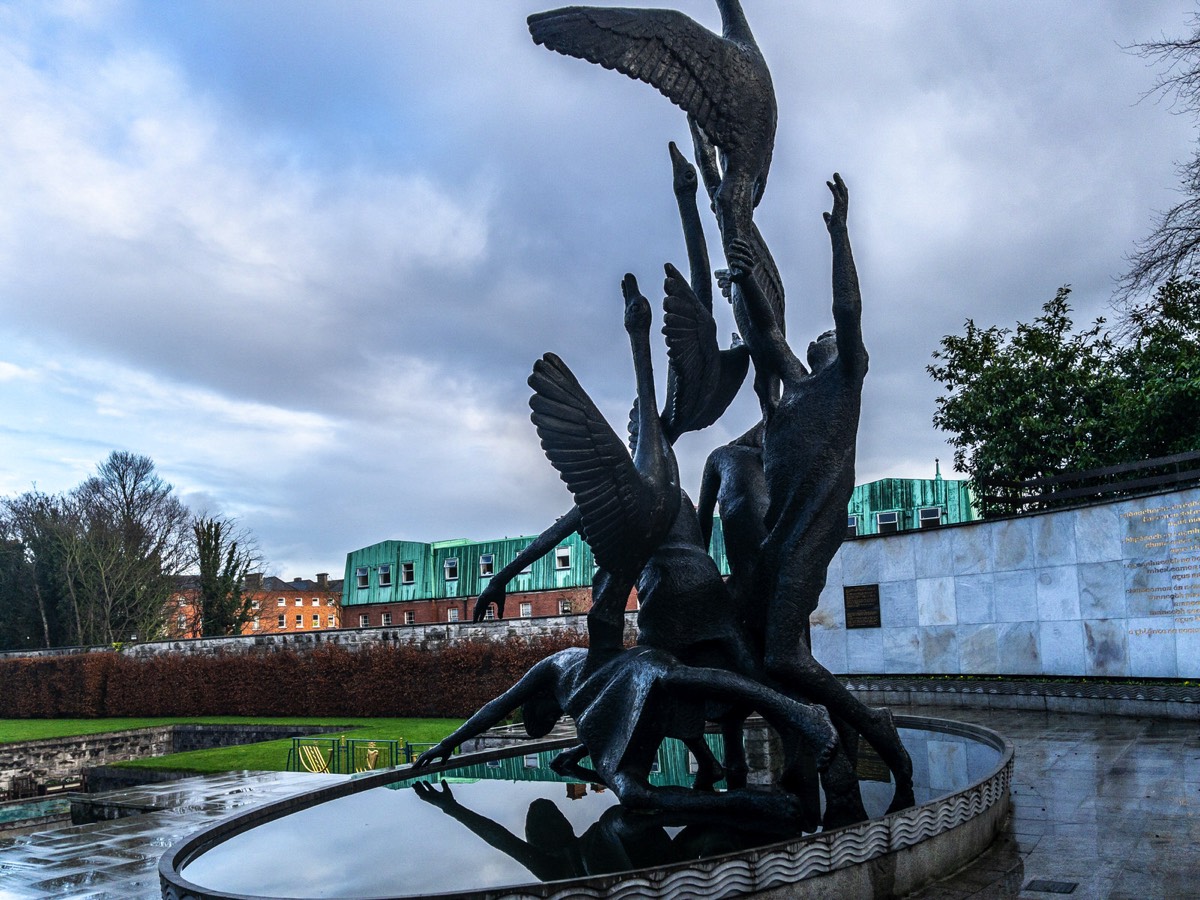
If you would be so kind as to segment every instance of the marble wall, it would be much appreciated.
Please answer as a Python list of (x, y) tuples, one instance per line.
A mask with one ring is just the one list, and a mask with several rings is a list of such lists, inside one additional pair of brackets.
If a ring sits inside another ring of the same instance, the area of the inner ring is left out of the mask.
[[(1200, 678), (1200, 488), (1052, 513), (847, 541), (833, 560), (819, 608), (812, 618), (812, 643), (815, 656), (835, 673), (878, 674), (1018, 674)], [(845, 628), (843, 586), (879, 584), (881, 628)]]

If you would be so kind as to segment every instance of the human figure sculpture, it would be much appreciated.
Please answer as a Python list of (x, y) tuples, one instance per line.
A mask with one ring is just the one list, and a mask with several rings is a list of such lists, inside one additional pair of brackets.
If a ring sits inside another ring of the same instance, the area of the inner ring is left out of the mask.
[(702, 476), (697, 512), (703, 547), (711, 544), (714, 513), (719, 506), (725, 552), (730, 570), (728, 586), (744, 625), (751, 636), (765, 632), (766, 605), (755, 591), (754, 573), (760, 547), (767, 536), (766, 519), (769, 497), (763, 468), (762, 445), (764, 423), (760, 422), (733, 441), (712, 451), (706, 460)]
[(740, 287), (749, 326), (744, 336), (757, 371), (769, 373), (782, 381), (782, 396), (766, 420), (763, 444), (764, 473), (770, 500), (766, 520), (768, 531), (757, 561), (756, 587), (767, 599), (764, 662), (768, 675), (828, 708), (833, 716), (849, 724), (874, 747), (892, 771), (896, 781), (893, 810), (913, 804), (911, 764), (887, 709), (869, 709), (811, 655), (809, 621), (825, 584), (827, 567), (844, 539), (845, 511), (853, 492), (855, 450), (862, 386), (869, 360), (861, 335), (861, 297), (847, 229), (848, 193), (839, 174), (828, 185), (833, 196), (833, 210), (824, 216), (833, 251), (833, 315), (836, 327), (808, 345), (808, 367), (789, 348), (761, 291), (754, 282), (752, 250), (744, 240), (733, 242), (729, 259), (731, 280)]
[(838, 746), (837, 734), (823, 708), (797, 702), (755, 681), (728, 671), (687, 666), (668, 653), (647, 647), (599, 653), (576, 647), (560, 651), (534, 665), (515, 685), (480, 709), (457, 730), (417, 759), (416, 769), (447, 759), (461, 743), (486, 731), (521, 708), (527, 733), (534, 737), (545, 736), (564, 713), (572, 717), (597, 774), (625, 806), (636, 809), (669, 809), (679, 812), (716, 812), (797, 821), (806, 813), (800, 801), (785, 791), (732, 790), (718, 793), (652, 785), (647, 777), (661, 743), (667, 737), (697, 739), (703, 732), (706, 704), (715, 701), (744, 706), (758, 712), (791, 743), (791, 760), (803, 749), (824, 769)]
[[(689, 258), (689, 278), (667, 266), (664, 331), (670, 363), (664, 407), (657, 408), (649, 346), (650, 309), (630, 275), (622, 282), (637, 387), (628, 451), (560, 358), (548, 353), (533, 367), (531, 408), (543, 449), (573, 495), (575, 506), (490, 581), (475, 608), (477, 620), (494, 601), (502, 611), (506, 580), (578, 528), (597, 558), (587, 650), (566, 650), (535, 665), (517, 684), (417, 762), (426, 766), (520, 706), (530, 735), (546, 734), (563, 711), (575, 717), (580, 743), (559, 755), (555, 767), (600, 779), (633, 808), (780, 815), (805, 824), (815, 815), (818, 776), (827, 796), (824, 824), (830, 828), (865, 818), (854, 769), (859, 734), (873, 746), (896, 776), (892, 811), (913, 803), (911, 764), (888, 711), (866, 707), (812, 656), (808, 628), (831, 560), (844, 538), (844, 512), (851, 496), (861, 391), (868, 361), (861, 334), (861, 300), (847, 229), (848, 193), (839, 175), (829, 183), (834, 207), (825, 217), (833, 252), (833, 314), (836, 328), (810, 345), (806, 367), (785, 340), (784, 289), (766, 243), (753, 220), (772, 158), (776, 109), (770, 77), (737, 0), (718, 0), (724, 32), (718, 37), (676, 11), (572, 7), (529, 17), (535, 42), (649, 82), (688, 113), (698, 170), (717, 218), (728, 270), (716, 273), (745, 343), (723, 351), (717, 346), (709, 263), (696, 202), (697, 172), (671, 144), (674, 186)], [(709, 426), (724, 412), (746, 373), (747, 357), (753, 362), (762, 421), (746, 435), (710, 455), (701, 492), (701, 523), (680, 484), (672, 444), (683, 433)], [(706, 718), (725, 727), (731, 790), (724, 794), (652, 788), (646, 777), (659, 743), (668, 736), (686, 741), (701, 762), (696, 787), (710, 788), (723, 770), (702, 739)], [(783, 734), (788, 764), (779, 790), (755, 795), (737, 788), (741, 717), (758, 710)], [(727, 586), (707, 553), (713, 508), (720, 503), (734, 577)], [(625, 603), (635, 582), (641, 603), (638, 647), (622, 647)]]
[(716, 0), (722, 19), (722, 35), (714, 34), (684, 14), (673, 10), (572, 7), (530, 15), (527, 22), (534, 41), (560, 53), (589, 61), (651, 84), (689, 115), (721, 155), (724, 167), (713, 197), (724, 243), (749, 236), (753, 211), (762, 198), (772, 157), (777, 120), (777, 107), (770, 73), (737, 0)]

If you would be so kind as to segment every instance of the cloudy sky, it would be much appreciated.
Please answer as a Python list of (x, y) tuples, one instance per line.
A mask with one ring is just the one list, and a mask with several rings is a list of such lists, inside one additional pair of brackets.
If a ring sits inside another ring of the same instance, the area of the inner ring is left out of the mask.
[[(571, 503), (528, 423), (526, 378), (533, 360), (549, 349), (563, 356), (614, 423), (623, 423), (634, 388), (618, 282), (630, 270), (656, 300), (664, 261), (686, 265), (665, 145), (688, 140), (684, 115), (648, 86), (532, 45), (524, 24), (529, 2), (245, 0), (4, 0), (0, 19), (0, 495), (70, 489), (114, 448), (148, 454), (191, 506), (238, 517), (256, 533), (280, 577), (342, 572), (346, 552), (387, 537), (423, 540), (536, 533)], [(850, 228), (864, 290), (864, 334), (871, 356), (859, 442), (859, 479), (928, 475), (952, 453), (930, 422), (938, 390), (923, 370), (941, 337), (972, 317), (984, 325), (1028, 320), (1066, 282), (1082, 319), (1104, 313), (1126, 255), (1177, 196), (1174, 166), (1191, 152), (1194, 124), (1144, 95), (1157, 72), (1121, 46), (1187, 30), (1193, 2), (860, 2), (746, 0), (747, 12), (774, 76), (781, 120), (768, 192), (757, 217), (788, 286), (789, 332), (799, 344), (830, 326), (826, 178), (837, 169), (851, 188)], [(749, 427), (756, 413), (748, 383), (723, 422), (680, 443), (685, 485), (694, 492), (706, 452)], [(714, 4), (668, 3), (719, 29)]]

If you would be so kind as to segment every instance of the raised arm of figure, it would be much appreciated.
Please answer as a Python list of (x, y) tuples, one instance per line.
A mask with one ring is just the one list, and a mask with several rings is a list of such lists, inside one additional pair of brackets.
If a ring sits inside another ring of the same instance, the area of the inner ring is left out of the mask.
[(447, 759), (462, 743), (492, 728), (539, 693), (552, 692), (555, 688), (557, 676), (555, 657), (551, 656), (534, 665), (519, 681), (498, 697), (487, 703), (451, 734), (419, 757), (413, 767), (419, 769)]
[(548, 528), (539, 535), (508, 564), (503, 567), (493, 576), (477, 598), (473, 613), (473, 621), (479, 622), (484, 620), (488, 606), (494, 603), (496, 607), (496, 619), (503, 619), (507, 587), (514, 577), (527, 567), (550, 552), (579, 528), (581, 520), (579, 508), (575, 507), (561, 516)]
[(833, 210), (824, 214), (824, 219), (831, 238), (833, 310), (839, 359), (843, 366), (852, 368), (865, 367), (867, 357), (862, 338), (861, 321), (861, 294), (847, 229), (848, 193), (840, 174), (834, 173), (832, 181), (827, 184), (833, 196)]
[(734, 301), (743, 303), (747, 328), (742, 336), (749, 350), (757, 373), (766, 376), (778, 376), (785, 382), (798, 380), (808, 375), (807, 369), (787, 344), (768, 300), (759, 287), (753, 273), (755, 261), (753, 252), (748, 242), (737, 239), (732, 241), (728, 250), (729, 278), (739, 289)]

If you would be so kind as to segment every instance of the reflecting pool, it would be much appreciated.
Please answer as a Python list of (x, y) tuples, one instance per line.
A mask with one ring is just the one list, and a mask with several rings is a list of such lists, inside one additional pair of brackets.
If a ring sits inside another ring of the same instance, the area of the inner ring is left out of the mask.
[[(260, 897), (306, 898), (416, 894), (477, 890), (617, 872), (714, 856), (774, 843), (801, 834), (737, 827), (724, 820), (680, 820), (625, 810), (607, 788), (558, 775), (548, 767), (559, 750), (510, 757), (372, 788), (314, 805), (244, 831), (198, 856), (180, 872), (185, 879), (204, 888)], [(999, 763), (1001, 751), (973, 739), (947, 733), (901, 728), (900, 734), (912, 757), (918, 804), (957, 791), (988, 775)], [(883, 815), (893, 791), (886, 768), (868, 751), (860, 759), (859, 774), (864, 803), (871, 817)], [(681, 743), (668, 740), (660, 750), (652, 781), (661, 785), (690, 785), (694, 762)], [(717, 755), (723, 755), (719, 735), (707, 736)]]

